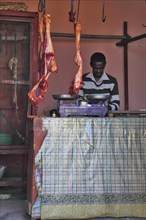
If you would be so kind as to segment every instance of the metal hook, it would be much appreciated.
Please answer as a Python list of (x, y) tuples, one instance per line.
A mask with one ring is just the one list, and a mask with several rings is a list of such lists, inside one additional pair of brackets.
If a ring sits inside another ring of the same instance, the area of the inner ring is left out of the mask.
[(105, 13), (105, 0), (103, 0), (103, 4), (102, 17), (102, 22), (105, 22), (106, 18)]
[(38, 11), (40, 12), (45, 11), (45, 7), (46, 3), (45, 5), (45, 0), (39, 0), (38, 7)]
[(80, 0), (78, 0), (78, 4), (77, 17), (77, 22), (78, 20), (79, 14), (80, 4)]
[(75, 22), (75, 18), (76, 10), (74, 13), (74, 0), (71, 0), (71, 9), (68, 14), (69, 14), (69, 21), (74, 23)]
[(142, 24), (143, 27), (146, 27), (146, 25)]

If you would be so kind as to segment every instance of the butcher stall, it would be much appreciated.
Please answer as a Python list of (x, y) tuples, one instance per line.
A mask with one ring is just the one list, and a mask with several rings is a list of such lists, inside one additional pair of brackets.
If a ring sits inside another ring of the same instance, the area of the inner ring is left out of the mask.
[[(141, 109), (137, 111), (129, 111), (128, 76), (128, 43), (146, 37), (145, 33), (134, 38), (130, 37), (127, 30), (127, 22), (123, 23), (124, 34), (122, 36), (116, 35), (95, 35), (81, 34), (81, 23), (78, 19), (79, 11), (79, 3), (76, 19), (73, 8), (73, 1), (71, 1), (71, 10), (69, 13), (69, 21), (73, 23), (74, 34), (60, 33), (51, 33), (51, 21), (52, 17), (46, 12), (45, 5), (39, 4), (39, 12), (43, 12), (38, 16), (38, 13), (26, 12), (1, 11), (1, 37), (1, 53), (4, 53), (0, 68), (3, 70), (1, 76), (1, 109), (0, 113), (2, 125), (1, 130), (2, 135), (12, 133), (12, 141), (8, 143), (1, 143), (0, 152), (3, 156), (1, 161), (8, 166), (7, 176), (0, 181), (0, 186), (19, 186), (24, 190), (27, 186), (27, 198), (26, 203), (27, 211), (33, 220), (38, 219), (45, 220), (62, 219), (66, 220), (75, 219), (120, 218), (146, 218), (146, 109)], [(88, 39), (111, 39), (122, 40), (115, 45), (124, 47), (124, 66), (123, 71), (125, 111), (108, 112), (108, 104), (109, 96), (90, 95), (81, 97), (77, 94), (83, 85), (82, 79), (83, 73), (83, 62), (80, 49), (80, 38)], [(62, 37), (75, 38), (75, 52), (73, 60), (77, 68), (76, 73), (69, 89), (69, 94), (51, 94), (56, 102), (56, 109), (48, 116), (38, 116), (37, 113), (38, 108), (44, 100), (48, 87), (48, 82), (50, 75), (58, 71), (52, 40), (51, 36), (56, 37)], [(16, 176), (20, 177), (18, 182), (16, 178), (14, 182), (10, 179)], [(20, 161), (13, 169), (13, 161), (18, 162), (18, 157)], [(11, 91), (7, 99), (6, 97), (7, 91)], [(103, 9), (103, 22), (106, 20)], [(19, 173), (16, 173), (16, 168), (20, 168)], [(10, 154), (15, 157), (11, 160)], [(27, 48), (21, 53), (23, 47)], [(38, 52), (38, 41), (39, 43), (39, 55)], [(9, 29), (8, 33), (4, 32)], [(38, 1), (41, 3), (46, 1)], [(9, 49), (9, 53), (5, 53)]]

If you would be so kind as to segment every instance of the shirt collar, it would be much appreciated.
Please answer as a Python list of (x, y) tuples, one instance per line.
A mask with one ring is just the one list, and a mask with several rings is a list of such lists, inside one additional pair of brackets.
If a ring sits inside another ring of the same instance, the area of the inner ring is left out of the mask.
[(104, 72), (101, 78), (100, 78), (98, 82), (96, 81), (94, 77), (92, 72), (90, 72), (88, 76), (89, 77), (98, 84), (99, 84), (104, 80), (109, 80), (108, 76), (107, 76), (106, 72)]

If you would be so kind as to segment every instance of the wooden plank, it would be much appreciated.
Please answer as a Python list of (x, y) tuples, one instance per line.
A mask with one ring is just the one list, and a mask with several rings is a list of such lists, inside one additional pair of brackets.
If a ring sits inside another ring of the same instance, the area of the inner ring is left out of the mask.
[(0, 154), (28, 154), (28, 148), (25, 146), (21, 146), (17, 145), (19, 146), (0, 146)]
[(10, 186), (21, 187), (25, 185), (26, 185), (26, 181), (22, 181), (22, 179), (17, 177), (15, 178), (4, 178), (1, 180), (0, 181), (0, 186)]

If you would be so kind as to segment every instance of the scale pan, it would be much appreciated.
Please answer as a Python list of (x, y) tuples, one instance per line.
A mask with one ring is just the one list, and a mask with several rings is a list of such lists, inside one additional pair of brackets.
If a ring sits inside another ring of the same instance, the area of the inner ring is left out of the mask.
[(89, 100), (100, 100), (98, 101), (104, 100), (104, 101), (109, 99), (110, 97), (110, 95), (105, 95), (99, 94), (101, 95), (95, 94), (89, 94), (84, 96)]
[(53, 95), (51, 96), (56, 100), (74, 100), (79, 98), (80, 96), (79, 95), (75, 95), (71, 96), (68, 94), (60, 94), (62, 95), (58, 94)]

